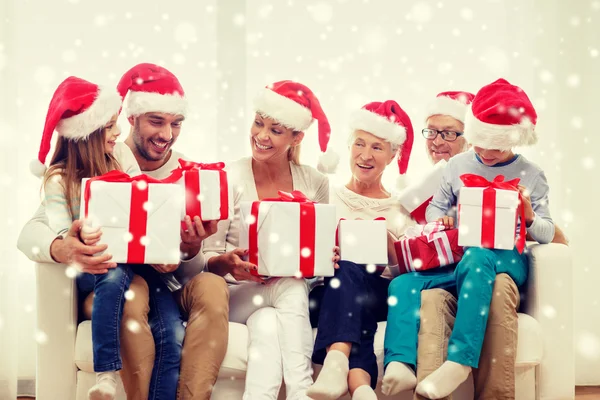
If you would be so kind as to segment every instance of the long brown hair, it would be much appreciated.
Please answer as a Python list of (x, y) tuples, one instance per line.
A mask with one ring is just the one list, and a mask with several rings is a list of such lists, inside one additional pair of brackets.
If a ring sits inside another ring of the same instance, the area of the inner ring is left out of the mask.
[(85, 139), (77, 140), (70, 140), (63, 137), (59, 137), (57, 143), (56, 148), (50, 163), (50, 166), (44, 177), (43, 186), (45, 186), (49, 179), (56, 176), (61, 178), (61, 184), (64, 188), (67, 205), (72, 218), (73, 218), (73, 198), (79, 198), (79, 194), (81, 189), (81, 179), (95, 177), (116, 169), (121, 169), (120, 165), (113, 155), (105, 152), (105, 128), (103, 127), (96, 130)]

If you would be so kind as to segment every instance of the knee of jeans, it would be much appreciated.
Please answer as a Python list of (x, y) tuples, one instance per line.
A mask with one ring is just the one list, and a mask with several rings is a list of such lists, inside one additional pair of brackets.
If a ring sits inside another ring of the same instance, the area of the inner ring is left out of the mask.
[(503, 322), (506, 317), (513, 314), (516, 318), (517, 309), (519, 305), (519, 293), (516, 283), (506, 274), (502, 273), (502, 274), (497, 275), (494, 284), (493, 295), (492, 300), (490, 305), (489, 320), (492, 323), (496, 322), (499, 323)]
[(105, 279), (103, 281), (104, 284), (120, 285), (125, 276), (130, 273), (130, 267), (125, 264), (117, 264), (116, 268), (110, 269), (108, 271), (105, 275)]

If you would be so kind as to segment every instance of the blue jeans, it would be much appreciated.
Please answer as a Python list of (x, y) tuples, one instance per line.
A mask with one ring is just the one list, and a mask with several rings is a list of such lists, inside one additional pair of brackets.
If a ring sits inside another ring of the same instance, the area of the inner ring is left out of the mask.
[(421, 290), (441, 288), (458, 294), (458, 308), (455, 322), (448, 346), (448, 360), (477, 369), (483, 342), (496, 274), (507, 273), (519, 287), (526, 282), (528, 271), (528, 264), (524, 254), (519, 254), (516, 249), (504, 250), (477, 248), (467, 248), (461, 261), (454, 268), (450, 267), (421, 272), (415, 272), (401, 275), (393, 280), (389, 287), (389, 295), (397, 298), (397, 305), (389, 307), (384, 349), (385, 353), (384, 366), (393, 361), (409, 364), (416, 372), (418, 334), (420, 325)]
[(151, 267), (146, 265), (119, 265), (114, 269), (103, 275), (82, 274), (76, 279), (81, 298), (85, 298), (92, 290), (95, 294), (92, 315), (92, 338), (94, 350), (94, 368), (96, 372), (121, 369), (120, 346), (119, 334), (125, 293), (128, 288), (134, 273), (144, 277), (149, 287), (150, 310), (148, 320), (155, 342), (156, 352), (149, 392), (149, 399), (175, 399), (179, 374), (182, 347), (185, 330), (178, 305), (174, 297), (160, 278), (159, 274)]

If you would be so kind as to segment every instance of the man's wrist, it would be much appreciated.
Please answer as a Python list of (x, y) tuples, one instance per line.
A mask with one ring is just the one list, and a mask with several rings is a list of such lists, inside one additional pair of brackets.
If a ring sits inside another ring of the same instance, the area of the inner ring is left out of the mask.
[(190, 246), (183, 243), (180, 245), (181, 259), (184, 260), (189, 260), (195, 257), (199, 252), (201, 247), (191, 246)]

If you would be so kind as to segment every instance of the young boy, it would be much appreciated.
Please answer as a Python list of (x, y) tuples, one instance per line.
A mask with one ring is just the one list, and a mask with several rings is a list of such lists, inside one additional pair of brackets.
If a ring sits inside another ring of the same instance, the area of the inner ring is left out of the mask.
[[(448, 360), (415, 388), (418, 393), (430, 399), (439, 399), (450, 395), (469, 375), (472, 368), (477, 368), (485, 332), (495, 276), (500, 273), (507, 273), (520, 288), (525, 283), (528, 272), (527, 258), (516, 250), (501, 250), (469, 247), (455, 268), (445, 268), (402, 275), (393, 280), (389, 287), (389, 295), (398, 298), (397, 305), (389, 308), (385, 342), (385, 374), (383, 384), (384, 394), (394, 394), (416, 387), (415, 373), (421, 290), (441, 288), (457, 293), (458, 309), (453, 331), (448, 346)], [(548, 200), (549, 188), (543, 171), (524, 157), (512, 152), (513, 147), (534, 144), (537, 140), (535, 129), (537, 115), (531, 102), (523, 90), (502, 78), (482, 88), (476, 95), (465, 122), (465, 135), (474, 150), (457, 155), (449, 160), (440, 186), (427, 210), (427, 221), (442, 221), (447, 228), (455, 227), (454, 209), (462, 183), (460, 176), (464, 174), (477, 174), (491, 182), (497, 175), (503, 175), (506, 181), (516, 178), (520, 179), (519, 189), (524, 197), (525, 221), (519, 220), (517, 233), (523, 224), (532, 238), (540, 243), (550, 243), (554, 235), (554, 225), (549, 213)]]

